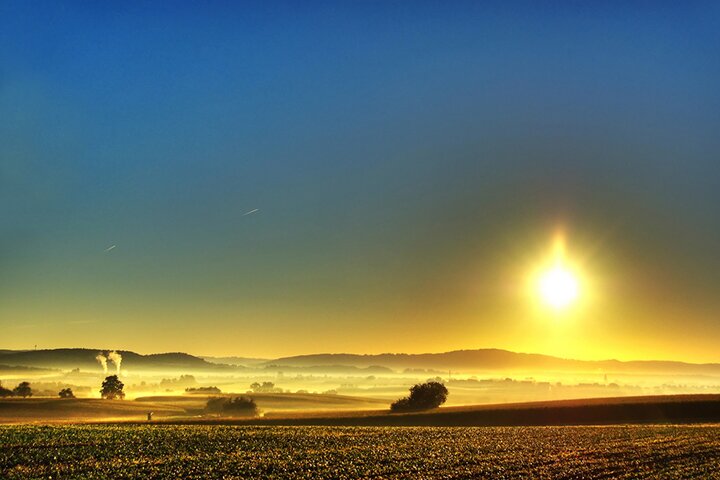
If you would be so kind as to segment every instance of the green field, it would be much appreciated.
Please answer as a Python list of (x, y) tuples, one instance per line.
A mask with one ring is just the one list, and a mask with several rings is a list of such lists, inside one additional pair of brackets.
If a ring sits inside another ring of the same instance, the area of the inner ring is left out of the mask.
[(720, 426), (508, 427), (239, 427), (231, 426), (109, 425), (25, 426), (0, 426), (0, 478), (335, 478), (587, 478), (720, 478)]

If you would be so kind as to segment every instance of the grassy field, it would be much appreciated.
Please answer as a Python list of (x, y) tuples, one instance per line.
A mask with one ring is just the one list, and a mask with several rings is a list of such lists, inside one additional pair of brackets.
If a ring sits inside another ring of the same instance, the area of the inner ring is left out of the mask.
[[(43, 398), (21, 398), (0, 399), (0, 423), (55, 422), (108, 421), (119, 421), (144, 420), (148, 412), (153, 411), (155, 419), (186, 418), (200, 415), (209, 397), (201, 395), (167, 396), (141, 397), (134, 400), (110, 400), (79, 398), (75, 399)], [(320, 411), (330, 414), (345, 411), (361, 412), (368, 409), (384, 408), (388, 406), (388, 401), (360, 397), (320, 394), (284, 394), (244, 394), (255, 400), (261, 410), (266, 413), (287, 415), (299, 412), (308, 413)]]
[(720, 478), (720, 426), (518, 427), (267, 427), (132, 425), (23, 426), (0, 426), (0, 478), (14, 479), (25, 478), (303, 478), (311, 479), (386, 478), (460, 479), (465, 478)]

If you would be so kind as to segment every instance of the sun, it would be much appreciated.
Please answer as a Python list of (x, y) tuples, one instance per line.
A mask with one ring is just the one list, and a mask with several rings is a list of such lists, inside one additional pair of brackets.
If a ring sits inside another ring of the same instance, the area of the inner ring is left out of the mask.
[(556, 309), (562, 309), (566, 308), (575, 302), (579, 294), (579, 283), (576, 277), (572, 272), (561, 265), (556, 265), (539, 275), (538, 286), (539, 293), (543, 301), (548, 305)]
[(550, 255), (543, 264), (536, 269), (533, 278), (532, 286), (534, 294), (538, 296), (541, 302), (554, 310), (559, 311), (567, 309), (577, 301), (581, 293), (581, 286), (580, 277), (575, 263), (569, 261), (567, 252), (565, 235), (562, 230), (557, 230), (554, 236)]

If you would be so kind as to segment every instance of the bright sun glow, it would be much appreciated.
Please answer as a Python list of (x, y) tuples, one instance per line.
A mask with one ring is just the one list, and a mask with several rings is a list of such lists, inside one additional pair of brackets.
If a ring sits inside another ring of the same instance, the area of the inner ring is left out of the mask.
[(565, 236), (562, 231), (557, 231), (554, 236), (551, 256), (547, 260), (543, 267), (536, 271), (534, 278), (534, 289), (543, 303), (556, 310), (562, 310), (568, 308), (577, 300), (580, 293), (580, 281), (576, 270), (572, 267), (567, 258)]
[(562, 309), (573, 303), (577, 298), (579, 291), (579, 287), (577, 279), (571, 272), (559, 265), (541, 274), (539, 281), (539, 292), (544, 302), (556, 309)]

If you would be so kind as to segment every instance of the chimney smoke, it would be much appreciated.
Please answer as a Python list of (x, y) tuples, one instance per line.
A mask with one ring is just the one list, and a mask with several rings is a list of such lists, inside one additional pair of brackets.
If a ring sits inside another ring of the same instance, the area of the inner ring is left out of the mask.
[(98, 353), (98, 354), (95, 358), (100, 364), (102, 366), (104, 374), (105, 372), (106, 374), (108, 370), (107, 365), (107, 359), (102, 353)]
[(121, 354), (115, 351), (111, 351), (108, 355), (108, 360), (109, 360), (115, 364), (116, 368), (116, 372), (119, 376), (121, 369), (122, 358)]

